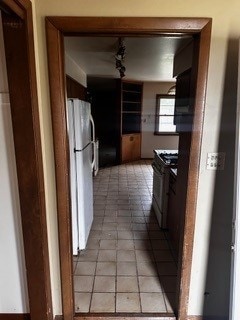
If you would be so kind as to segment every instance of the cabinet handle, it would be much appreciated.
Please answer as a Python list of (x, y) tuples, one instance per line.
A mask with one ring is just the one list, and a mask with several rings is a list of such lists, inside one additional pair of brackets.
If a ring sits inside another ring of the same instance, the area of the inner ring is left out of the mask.
[(134, 137), (132, 135), (130, 138), (130, 141), (133, 141), (134, 139)]

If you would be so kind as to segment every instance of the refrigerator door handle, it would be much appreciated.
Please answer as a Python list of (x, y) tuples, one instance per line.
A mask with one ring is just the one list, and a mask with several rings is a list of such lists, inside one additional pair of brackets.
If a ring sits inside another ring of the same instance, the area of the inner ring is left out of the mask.
[(94, 121), (92, 115), (90, 115), (90, 120), (92, 127), (92, 140), (91, 138), (92, 142), (95, 142), (95, 126)]
[(90, 115), (90, 120), (92, 127), (92, 140), (91, 142), (93, 146), (93, 157), (92, 166), (92, 170), (94, 170), (95, 165), (96, 161), (96, 157), (95, 142), (95, 126), (93, 118), (91, 114)]
[(92, 169), (93, 171), (94, 169), (96, 160), (96, 156), (95, 143), (94, 141), (90, 142), (92, 143), (93, 153)]

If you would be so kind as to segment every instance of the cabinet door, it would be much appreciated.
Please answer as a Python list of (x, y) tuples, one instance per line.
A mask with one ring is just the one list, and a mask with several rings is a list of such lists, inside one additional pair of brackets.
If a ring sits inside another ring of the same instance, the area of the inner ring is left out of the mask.
[(170, 175), (169, 195), (168, 200), (168, 210), (167, 221), (167, 225), (169, 232), (170, 238), (172, 242), (173, 247), (176, 253), (178, 254), (178, 249), (180, 237), (179, 219), (178, 204), (176, 194), (176, 180)]
[(141, 156), (141, 134), (134, 134), (130, 135), (123, 135), (122, 138), (122, 163), (124, 162), (128, 162), (136, 160), (139, 160)]
[(176, 131), (179, 132), (187, 132), (191, 131), (192, 124), (193, 104), (193, 87), (191, 75), (191, 69), (190, 69), (177, 76), (176, 86), (175, 105), (175, 112), (174, 123), (176, 126)]

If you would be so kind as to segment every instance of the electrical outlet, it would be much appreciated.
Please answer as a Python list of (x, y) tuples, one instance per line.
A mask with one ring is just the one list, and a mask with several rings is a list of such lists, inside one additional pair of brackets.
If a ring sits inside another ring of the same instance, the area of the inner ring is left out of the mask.
[(207, 156), (207, 170), (224, 170), (225, 160), (225, 152), (219, 152), (217, 153), (208, 153)]

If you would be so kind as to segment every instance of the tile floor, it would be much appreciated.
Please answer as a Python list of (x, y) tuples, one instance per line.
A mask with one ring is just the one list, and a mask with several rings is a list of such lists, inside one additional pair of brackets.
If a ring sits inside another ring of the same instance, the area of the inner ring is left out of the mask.
[(167, 236), (159, 227), (154, 214), (151, 210), (152, 174), (151, 161), (141, 160), (133, 163), (101, 169), (94, 181), (94, 219), (86, 250), (80, 253), (78, 257), (74, 257), (75, 310), (80, 313), (127, 313), (172, 313), (173, 303), (175, 294), (176, 266), (167, 240)]

